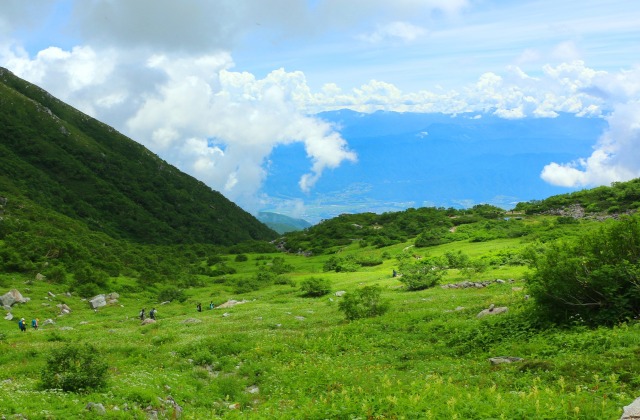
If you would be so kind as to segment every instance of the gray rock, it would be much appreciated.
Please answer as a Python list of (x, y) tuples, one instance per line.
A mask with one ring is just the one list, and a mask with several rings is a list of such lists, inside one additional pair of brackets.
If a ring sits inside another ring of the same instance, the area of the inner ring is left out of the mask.
[(621, 415), (620, 420), (625, 420), (640, 419), (640, 397), (635, 399), (632, 403), (624, 407), (622, 417)]
[(49, 291), (48, 294), (49, 297), (54, 298), (56, 297), (56, 295)]
[(106, 410), (102, 403), (97, 403), (89, 402), (85, 407), (86, 411), (90, 411), (99, 415), (106, 415)]
[(491, 304), (489, 308), (484, 310), (477, 314), (477, 317), (480, 318), (486, 316), (493, 315), (497, 315), (502, 313), (506, 313), (509, 309), (506, 307), (495, 307), (495, 305)]
[(149, 318), (147, 318), (141, 322), (141, 325), (145, 325), (152, 324), (156, 323), (156, 320)]
[(55, 324), (55, 323), (52, 319), (49, 319), (45, 320), (42, 324), (42, 326), (51, 325)]
[(188, 318), (183, 321), (183, 324), (187, 324), (198, 323), (202, 322), (201, 320), (193, 318)]
[(11, 312), (8, 312), (6, 316), (5, 315), (4, 319), (7, 320), (11, 321), (13, 318), (13, 316)]
[(16, 303), (26, 303), (28, 300), (24, 298), (20, 292), (16, 289), (12, 289), (12, 290), (8, 292), (0, 297), (0, 301), (3, 306), (12, 306)]
[(518, 362), (523, 360), (522, 358), (509, 356), (498, 356), (500, 357), (495, 357), (487, 359), (494, 365), (501, 364)]
[(342, 290), (340, 291), (335, 292), (335, 296), (340, 297), (344, 296), (346, 293), (346, 291)]
[(59, 304), (55, 306), (60, 309), (60, 313), (64, 315), (64, 314), (68, 314), (72, 312), (68, 305), (64, 304)]
[(235, 300), (230, 300), (226, 302), (217, 306), (216, 308), (219, 309), (225, 308), (229, 308), (239, 304), (243, 304), (249, 302), (246, 300), (239, 301)]
[(100, 307), (106, 306), (107, 302), (106, 303), (105, 295), (101, 294), (96, 296), (89, 300), (89, 304), (91, 308), (92, 309), (96, 309)]

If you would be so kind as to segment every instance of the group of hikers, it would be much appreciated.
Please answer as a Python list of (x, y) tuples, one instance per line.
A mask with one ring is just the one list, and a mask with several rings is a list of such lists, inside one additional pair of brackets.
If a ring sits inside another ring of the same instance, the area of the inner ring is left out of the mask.
[[(197, 303), (196, 308), (196, 309), (198, 312), (202, 312), (202, 307), (201, 303)], [(211, 310), (215, 308), (215, 306), (213, 302), (211, 301), (209, 305), (209, 309)]]
[[(157, 312), (154, 306), (149, 313), (149, 318), (155, 321)], [(139, 314), (139, 316), (140, 320), (144, 321), (145, 317), (145, 308), (142, 308)]]
[[(149, 313), (149, 318), (155, 320), (156, 318), (157, 311), (154, 306)], [(139, 313), (139, 317), (141, 321), (144, 321), (145, 317), (145, 313), (146, 309), (144, 308), (143, 307)], [(197, 312), (202, 312), (202, 307), (201, 303), (197, 303), (196, 308)], [(209, 305), (209, 309), (211, 310), (215, 308), (215, 304), (211, 301)]]
[[(22, 332), (26, 332), (27, 328), (27, 323), (25, 320), (25, 318), (21, 318), (18, 323), (19, 327)], [(39, 326), (39, 318), (35, 318), (31, 320), (31, 325), (33, 329), (37, 330)]]

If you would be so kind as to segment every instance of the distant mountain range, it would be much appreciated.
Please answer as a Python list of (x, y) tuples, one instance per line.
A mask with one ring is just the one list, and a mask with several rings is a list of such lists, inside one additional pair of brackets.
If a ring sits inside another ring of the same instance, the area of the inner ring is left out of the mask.
[(55, 98), (43, 90), (17, 77), (7, 70), (0, 68), (0, 196), (12, 202), (18, 197), (24, 197), (38, 205), (79, 221), (92, 230), (106, 233), (113, 238), (151, 244), (204, 244), (231, 245), (250, 240), (268, 240), (277, 237), (277, 233), (216, 191), (164, 161), (147, 149), (108, 126), (84, 114)]
[(294, 231), (302, 230), (312, 226), (312, 224), (302, 219), (297, 219), (276, 213), (268, 212), (259, 212), (257, 216), (258, 220), (259, 220), (275, 231), (281, 234)]
[(301, 192), (297, 184), (300, 176), (308, 171), (309, 162), (301, 144), (278, 147), (270, 158), (271, 163), (264, 190), (276, 202), (290, 200), (304, 200), (306, 213), (298, 216), (313, 222), (331, 218), (341, 213), (398, 211), (411, 207), (429, 206), (462, 208), (481, 203), (491, 204), (507, 209), (513, 208), (518, 202), (540, 199), (577, 190), (553, 186), (539, 178), (543, 167), (552, 162), (562, 163), (589, 156), (594, 145), (606, 127), (606, 122), (599, 118), (584, 118), (564, 113), (555, 118), (508, 120), (489, 115), (465, 114), (456, 115), (383, 112), (365, 114), (347, 110), (317, 114), (320, 118), (336, 124), (352, 150), (358, 154), (358, 163), (343, 163), (340, 167), (325, 172), (310, 193)]

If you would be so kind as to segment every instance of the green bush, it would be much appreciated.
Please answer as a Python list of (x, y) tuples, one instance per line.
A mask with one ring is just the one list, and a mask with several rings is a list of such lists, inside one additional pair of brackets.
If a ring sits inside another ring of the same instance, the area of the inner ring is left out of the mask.
[(174, 301), (182, 302), (186, 301), (187, 297), (182, 289), (177, 288), (172, 286), (167, 287), (160, 291), (158, 298), (159, 302)]
[(323, 296), (327, 294), (331, 291), (331, 285), (329, 280), (323, 278), (315, 277), (311, 277), (306, 279), (301, 282), (300, 289), (305, 296), (312, 297), (318, 297)]
[(235, 258), (235, 262), (244, 262), (248, 261), (248, 256), (244, 254), (237, 254)]
[(88, 344), (82, 346), (74, 345), (67, 345), (63, 347), (52, 351), (47, 361), (46, 366), (42, 372), (41, 377), (41, 385), (43, 389), (60, 389), (67, 392), (76, 392), (98, 390), (106, 386), (107, 374), (108, 367), (95, 347)]
[(381, 315), (388, 311), (389, 307), (388, 301), (381, 300), (381, 289), (377, 286), (366, 286), (353, 292), (346, 293), (343, 298), (339, 303), (338, 307), (345, 315), (346, 319), (353, 320), (362, 318), (373, 317)]
[(444, 275), (445, 271), (440, 267), (432, 264), (431, 260), (425, 260), (418, 263), (411, 263), (405, 262), (400, 265), (401, 275), (398, 280), (405, 284), (406, 288), (411, 291), (422, 290), (433, 287), (438, 284)]
[(544, 252), (531, 255), (533, 272), (527, 277), (530, 295), (534, 297), (545, 317), (555, 322), (562, 323), (578, 322), (593, 325), (609, 325), (634, 318), (640, 311), (640, 222), (637, 216), (624, 218), (619, 221), (612, 221), (597, 231), (584, 233), (578, 239), (552, 243)]

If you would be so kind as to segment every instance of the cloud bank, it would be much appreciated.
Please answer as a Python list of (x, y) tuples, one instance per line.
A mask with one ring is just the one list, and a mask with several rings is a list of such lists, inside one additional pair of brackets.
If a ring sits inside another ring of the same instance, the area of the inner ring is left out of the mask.
[[(191, 0), (181, 3), (170, 0), (111, 1), (43, 0), (35, 4), (21, 0), (5, 0), (0, 11), (0, 64), (65, 101), (112, 126), (252, 212), (260, 207), (260, 189), (269, 174), (268, 159), (275, 146), (302, 143), (309, 161), (308, 171), (298, 179), (301, 191), (310, 192), (326, 170), (358, 159), (336, 128), (314, 116), (319, 112), (346, 108), (361, 112), (386, 111), (491, 114), (507, 119), (556, 117), (561, 112), (588, 118), (606, 118), (609, 125), (591, 155), (575, 162), (552, 162), (543, 169), (540, 177), (551, 184), (571, 187), (597, 185), (640, 176), (638, 125), (640, 94), (640, 70), (624, 70), (638, 49), (637, 4), (628, 0), (603, 5), (591, 0), (577, 8), (569, 2), (541, 0), (503, 4), (465, 0), (311, 0), (275, 0), (263, 3), (252, 0)], [(454, 88), (426, 87), (426, 83), (451, 74), (471, 75)], [(608, 71), (588, 66), (585, 56), (608, 59)], [(309, 74), (322, 75), (321, 81), (308, 82)]]

